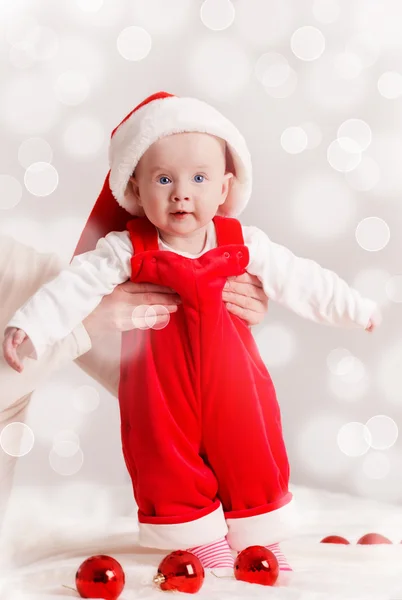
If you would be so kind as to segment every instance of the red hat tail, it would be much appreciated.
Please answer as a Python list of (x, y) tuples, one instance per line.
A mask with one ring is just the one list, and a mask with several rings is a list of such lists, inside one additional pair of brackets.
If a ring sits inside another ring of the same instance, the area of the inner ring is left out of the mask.
[(79, 240), (74, 252), (74, 256), (95, 249), (98, 240), (112, 231), (122, 231), (126, 229), (127, 222), (134, 217), (120, 206), (114, 198), (110, 189), (109, 180), (110, 170), (104, 182), (103, 188), (89, 216)]

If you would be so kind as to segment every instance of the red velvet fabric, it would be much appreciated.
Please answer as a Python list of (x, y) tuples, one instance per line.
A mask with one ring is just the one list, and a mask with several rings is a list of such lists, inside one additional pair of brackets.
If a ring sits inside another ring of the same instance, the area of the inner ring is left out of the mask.
[(169, 324), (162, 330), (132, 330), (123, 334), (121, 372), (119, 396), (123, 453), (132, 481), (140, 522), (158, 524), (189, 522), (212, 512), (220, 499), (227, 518), (239, 518), (272, 511), (289, 502), (292, 496), (288, 490), (289, 466), (282, 434), (281, 418), (274, 387), (247, 324), (239, 318), (230, 314), (222, 301), (222, 289), (227, 277), (243, 274), (249, 261), (248, 249), (244, 244), (240, 223), (234, 219), (214, 217), (219, 247), (207, 252), (198, 259), (189, 259), (168, 251), (159, 251), (156, 228), (145, 218), (133, 219), (127, 224), (135, 251), (132, 261), (132, 281), (151, 282), (175, 288), (182, 300), (179, 310), (171, 316)]

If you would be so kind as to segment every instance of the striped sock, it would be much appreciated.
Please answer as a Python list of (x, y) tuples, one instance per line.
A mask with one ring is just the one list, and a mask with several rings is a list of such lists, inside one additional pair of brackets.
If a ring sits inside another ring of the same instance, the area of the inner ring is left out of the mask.
[(293, 571), (284, 555), (281, 551), (279, 545), (279, 543), (276, 543), (268, 545), (265, 547), (272, 552), (276, 557), (278, 561), (280, 571)]
[(204, 568), (220, 568), (224, 567), (234, 569), (234, 560), (226, 538), (223, 538), (215, 542), (187, 549), (192, 553), (199, 558), (200, 561)]

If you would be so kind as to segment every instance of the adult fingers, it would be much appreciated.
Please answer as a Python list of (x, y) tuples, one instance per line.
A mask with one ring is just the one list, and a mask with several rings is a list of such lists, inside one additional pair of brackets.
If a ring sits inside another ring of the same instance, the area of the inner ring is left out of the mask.
[(241, 318), (246, 321), (249, 326), (257, 325), (261, 322), (263, 317), (263, 313), (253, 311), (249, 309), (240, 307), (231, 303), (227, 303), (226, 305), (229, 312)]
[(118, 286), (125, 291), (132, 294), (148, 292), (168, 294), (176, 294), (175, 290), (172, 290), (171, 288), (150, 283), (139, 283), (128, 281)]
[(224, 288), (223, 293), (228, 292), (233, 292), (240, 295), (249, 297), (254, 298), (266, 304), (268, 299), (262, 287), (259, 287), (251, 283), (240, 282), (237, 280), (228, 280)]
[(223, 301), (237, 306), (241, 309), (246, 309), (255, 312), (261, 313), (265, 312), (264, 307), (261, 303), (261, 301), (249, 296), (240, 295), (233, 292), (229, 292), (224, 290), (222, 296)]
[(177, 294), (171, 294), (155, 292), (146, 292), (142, 293), (133, 294), (127, 299), (131, 305), (139, 306), (142, 305), (158, 305), (167, 306), (178, 305), (182, 302), (180, 298)]

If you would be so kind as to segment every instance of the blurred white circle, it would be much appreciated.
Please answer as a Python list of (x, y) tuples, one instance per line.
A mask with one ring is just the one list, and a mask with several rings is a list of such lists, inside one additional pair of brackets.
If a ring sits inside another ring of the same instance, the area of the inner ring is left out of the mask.
[(281, 136), (281, 145), (284, 150), (290, 154), (296, 154), (301, 152), (306, 149), (308, 141), (307, 135), (305, 131), (300, 127), (296, 126), (292, 126), (284, 130)]
[(390, 230), (388, 225), (383, 219), (376, 217), (367, 217), (358, 223), (356, 230), (356, 240), (360, 247), (367, 251), (373, 252), (382, 250), (388, 244), (390, 237)]
[(54, 471), (60, 475), (65, 476), (70, 476), (75, 474), (79, 472), (83, 464), (84, 460), (84, 456), (82, 450), (79, 448), (76, 453), (71, 456), (62, 456), (56, 452), (54, 448), (52, 448), (49, 454), (49, 462), (51, 467)]
[(372, 66), (378, 59), (380, 52), (378, 41), (371, 31), (360, 31), (352, 36), (346, 43), (346, 51), (354, 54), (358, 56), (363, 67), (366, 68)]
[(340, 11), (339, 6), (336, 1), (332, 0), (315, 0), (312, 8), (313, 14), (316, 20), (322, 23), (328, 24), (333, 22), (337, 20), (339, 16)]
[(80, 443), (79, 437), (77, 433), (75, 431), (66, 429), (67, 430), (61, 430), (56, 433), (53, 438), (53, 445), (55, 445), (64, 442), (70, 442), (78, 447), (79, 447)]
[(325, 49), (325, 38), (321, 31), (315, 27), (311, 26), (303, 26), (296, 30), (291, 37), (291, 48), (296, 57), (305, 61), (310, 61), (318, 59), (321, 56)]
[(257, 334), (255, 339), (264, 363), (269, 367), (281, 367), (291, 362), (295, 355), (297, 346), (296, 340), (294, 334), (290, 329), (279, 323), (274, 324), (263, 327)]
[[(370, 455), (378, 453), (371, 451), (363, 458), (363, 468), (359, 465), (356, 465), (356, 469), (352, 481), (359, 494), (367, 496), (372, 501), (374, 499), (389, 503), (399, 503), (402, 498), (402, 488), (400, 474), (402, 470), (402, 460), (399, 452), (395, 452), (391, 449), (385, 453), (391, 467), (379, 483), (377, 479), (372, 478), (373, 472), (376, 475), (387, 472), (385, 461), (377, 460), (377, 469), (375, 466), (376, 459), (373, 459), (374, 464), (372, 468), (369, 460), (368, 465), (365, 469), (364, 464)], [(386, 513), (383, 512), (380, 517), (382, 529), (387, 536), (392, 540), (395, 530), (395, 515), (391, 512), (389, 516), (389, 521), (386, 517)], [(384, 528), (388, 520), (389, 532), (389, 534)], [(397, 539), (399, 543), (399, 536)]]
[(371, 79), (368, 72), (363, 71), (359, 77), (354, 79), (345, 79), (338, 71), (335, 66), (332, 54), (328, 53), (321, 56), (320, 60), (312, 63), (304, 74), (302, 81), (305, 96), (321, 109), (331, 110), (335, 113), (345, 114), (349, 114), (365, 101), (371, 91)]
[(211, 98), (228, 101), (245, 88), (251, 76), (251, 66), (245, 50), (232, 39), (217, 36), (213, 38), (207, 37), (195, 45), (194, 51), (186, 54), (187, 68), (187, 75), (193, 85), (197, 87), (203, 96), (207, 95)]
[(242, 37), (253, 46), (274, 47), (282, 41), (286, 43), (290, 35), (295, 17), (293, 8), (289, 0), (271, 0), (268, 2), (265, 0), (236, 0), (235, 6), (236, 10), (236, 18), (234, 22), (234, 26), (240, 35)]
[(352, 140), (348, 138), (339, 138), (333, 141), (332, 141), (327, 150), (327, 159), (332, 168), (340, 172), (349, 172), (357, 167), (361, 160), (361, 155), (357, 144)]
[(129, 4), (132, 15), (136, 24), (144, 28), (152, 34), (165, 34), (171, 36), (176, 35), (184, 31), (189, 25), (189, 19), (194, 13), (194, 4), (193, 0), (169, 0), (169, 3), (165, 0), (137, 0), (134, 2), (130, 2)]
[(122, 57), (131, 61), (139, 61), (144, 59), (150, 52), (152, 45), (152, 39), (149, 33), (141, 27), (131, 26), (122, 30), (117, 39), (117, 48)]
[(369, 431), (363, 423), (357, 422), (350, 422), (343, 425), (340, 429), (337, 436), (337, 442), (341, 451), (348, 456), (355, 457), (364, 455), (369, 450), (371, 442), (371, 436)]
[(370, 126), (364, 121), (361, 119), (353, 118), (345, 121), (338, 127), (337, 136), (340, 139), (346, 138), (354, 141), (357, 145), (359, 151), (363, 151), (367, 149), (371, 142), (372, 138), (372, 134)]
[(300, 126), (305, 132), (307, 136), (307, 144), (306, 149), (313, 149), (317, 147), (321, 144), (322, 140), (322, 132), (320, 128), (316, 123), (310, 122), (303, 122)]
[(21, 422), (12, 422), (5, 426), (0, 433), (0, 446), (7, 455), (15, 457), (21, 457), (27, 455), (33, 447), (35, 439), (34, 434), (30, 427)]
[[(264, 90), (270, 97), (282, 99), (291, 96), (296, 89), (298, 81), (298, 78), (295, 70), (289, 67), (288, 76), (284, 83), (274, 87), (270, 85), (264, 86)], [(276, 72), (277, 81), (279, 79), (279, 75), (284, 75), (284, 69), (278, 69)]]
[(353, 288), (359, 291), (362, 296), (370, 298), (381, 306), (385, 306), (389, 304), (389, 301), (386, 295), (386, 284), (389, 279), (390, 274), (384, 270), (379, 268), (366, 268), (358, 272), (353, 282)]
[(164, 328), (169, 324), (170, 318), (170, 314), (167, 308), (162, 305), (154, 305), (148, 307), (145, 313), (145, 322), (149, 328), (156, 330), (160, 330)]
[(342, 52), (334, 55), (334, 66), (340, 77), (347, 80), (355, 79), (360, 75), (363, 68), (361, 61), (358, 55), (350, 52)]
[(365, 396), (369, 389), (370, 379), (366, 369), (361, 369), (361, 365), (357, 364), (357, 370), (350, 367), (357, 363), (344, 359), (339, 365), (339, 373), (336, 375), (332, 373), (330, 374), (328, 382), (331, 393), (336, 397), (345, 402), (356, 402)]
[(355, 200), (347, 186), (336, 177), (319, 174), (299, 180), (292, 199), (293, 207), (293, 218), (297, 229), (316, 238), (326, 239), (335, 238), (344, 233), (355, 217), (356, 209)]
[(52, 163), (53, 152), (49, 143), (43, 139), (35, 137), (36, 138), (30, 138), (22, 142), (18, 151), (18, 158), (19, 162), (25, 169), (34, 163)]
[(365, 379), (367, 376), (366, 368), (365, 367), (361, 360), (354, 356), (350, 355), (344, 357), (339, 361), (337, 375), (343, 383), (352, 384), (357, 384)]
[(303, 469), (311, 472), (322, 480), (335, 480), (349, 470), (350, 466), (349, 459), (339, 451), (337, 444), (337, 435), (339, 430), (342, 425), (342, 420), (336, 415), (317, 415), (309, 419), (304, 420), (300, 425), (296, 438), (297, 448), (297, 456), (303, 466)]
[(131, 317), (134, 328), (138, 329), (143, 330), (149, 329), (149, 326), (147, 322), (146, 317), (149, 306), (147, 305), (139, 305), (133, 309)]
[(351, 356), (351, 352), (344, 348), (336, 348), (329, 353), (327, 357), (327, 365), (329, 369), (334, 375), (340, 375), (344, 374), (345, 364), (342, 360)]
[(388, 298), (393, 302), (398, 303), (402, 303), (402, 274), (396, 275), (390, 278), (387, 282), (385, 288), (386, 293)]
[(57, 188), (59, 180), (58, 173), (54, 166), (46, 162), (38, 162), (30, 165), (26, 170), (24, 177), (25, 188), (33, 195), (43, 197), (52, 194)]
[(388, 456), (381, 452), (371, 452), (364, 458), (363, 465), (363, 471), (367, 477), (371, 478), (376, 480), (385, 478), (389, 473), (391, 468), (390, 463)]
[(204, 25), (210, 29), (216, 31), (221, 31), (228, 28), (233, 23), (235, 16), (235, 10), (231, 0), (205, 0), (200, 9), (200, 18)]
[(396, 404), (400, 407), (402, 407), (402, 344), (398, 342), (393, 346), (383, 349), (379, 360), (378, 375), (378, 385), (382, 395), (389, 401)]
[(395, 421), (391, 418), (385, 415), (377, 415), (366, 421), (366, 426), (370, 433), (371, 437), (371, 448), (378, 450), (385, 450), (391, 448), (396, 442), (398, 438), (398, 427)]
[(62, 137), (64, 148), (70, 155), (81, 158), (86, 157), (91, 157), (97, 154), (100, 150), (104, 141), (104, 131), (101, 123), (97, 119), (90, 117), (77, 117), (72, 119), (65, 129)]
[(66, 458), (74, 456), (79, 450), (79, 446), (76, 442), (72, 441), (65, 440), (56, 442), (53, 446), (53, 450), (58, 456)]
[(33, 58), (37, 61), (45, 61), (54, 59), (58, 53), (59, 47), (59, 41), (58, 36), (54, 30), (48, 27), (39, 26), (30, 32), (27, 41)]
[(379, 79), (377, 84), (379, 92), (384, 98), (391, 99), (396, 99), (402, 95), (402, 75), (397, 72), (393, 72), (389, 71), (382, 74)]
[(18, 180), (10, 175), (4, 174), (0, 174), (0, 210), (7, 210), (15, 207), (20, 201), (22, 197), (22, 187)]
[(59, 103), (54, 97), (53, 91), (49, 80), (46, 75), (29, 73), (16, 77), (7, 84), (3, 85), (0, 101), (0, 118), (6, 127), (15, 134), (22, 135), (33, 135), (40, 134), (52, 128), (59, 117), (60, 111)]
[(85, 12), (92, 13), (99, 11), (102, 7), (104, 2), (104, 0), (75, 0), (76, 3), (79, 8)]
[(277, 87), (283, 85), (290, 75), (290, 69), (288, 61), (283, 55), (273, 52), (269, 52), (260, 56), (255, 65), (255, 74), (258, 80), (266, 87)]
[(80, 104), (88, 97), (90, 90), (90, 84), (86, 75), (78, 71), (70, 70), (61, 74), (57, 79), (54, 86), (55, 94), (59, 101), (66, 105), (74, 106)]
[(368, 156), (363, 156), (359, 164), (353, 170), (346, 173), (346, 179), (352, 188), (358, 191), (368, 191), (373, 189), (378, 183), (380, 179), (380, 170), (377, 162)]
[(83, 413), (89, 413), (95, 411), (99, 407), (100, 401), (100, 396), (98, 390), (92, 386), (88, 385), (83, 385), (74, 390), (72, 396), (73, 404), (75, 409)]

